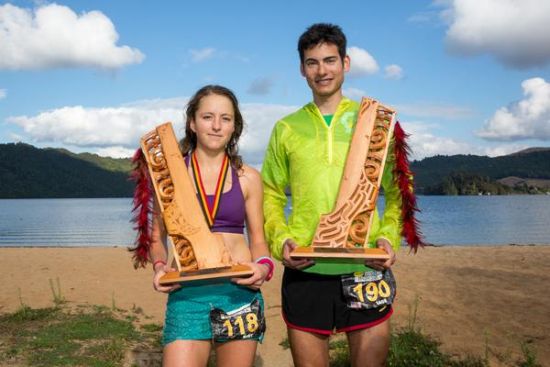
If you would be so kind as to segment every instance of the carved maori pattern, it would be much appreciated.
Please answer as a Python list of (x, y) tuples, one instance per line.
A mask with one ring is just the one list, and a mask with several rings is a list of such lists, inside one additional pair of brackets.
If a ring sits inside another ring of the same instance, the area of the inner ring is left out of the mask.
[(315, 246), (332, 247), (342, 247), (342, 244), (347, 243), (345, 247), (356, 247), (352, 244), (347, 240), (348, 232), (357, 233), (358, 228), (360, 232), (361, 225), (358, 220), (361, 214), (369, 209), (369, 198), (375, 195), (376, 187), (371, 183), (367, 179), (364, 172), (363, 172), (359, 183), (349, 198), (340, 208), (329, 215), (323, 216), (319, 225), (317, 235), (314, 241)]
[(181, 213), (174, 198), (174, 187), (162, 147), (161, 142), (156, 130), (144, 137), (145, 153), (148, 157), (152, 173), (152, 181), (159, 198), (165, 222), (166, 229), (173, 242), (183, 271), (197, 270), (198, 266), (191, 243), (184, 235), (196, 233), (199, 229), (186, 222)]
[(176, 238), (174, 244), (178, 255), (178, 259), (181, 265), (181, 271), (187, 271), (198, 270), (198, 266), (191, 244), (185, 237), (179, 236), (175, 236)]
[[(313, 242), (314, 246), (318, 247), (351, 248), (364, 246), (369, 230), (370, 220), (376, 205), (385, 156), (389, 143), (389, 133), (393, 112), (379, 104), (376, 114), (375, 124), (370, 137), (368, 152), (358, 183), (349, 183), (356, 186), (351, 194), (342, 205), (330, 214), (322, 216)], [(365, 103), (365, 109), (369, 106)]]

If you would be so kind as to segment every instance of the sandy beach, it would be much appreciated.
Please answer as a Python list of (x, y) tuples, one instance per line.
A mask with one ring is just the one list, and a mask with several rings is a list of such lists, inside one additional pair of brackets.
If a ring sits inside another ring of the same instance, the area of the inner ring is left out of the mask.
[[(428, 247), (413, 255), (406, 249), (400, 251), (394, 270), (398, 285), (398, 294), (392, 319), (394, 328), (405, 327), (411, 318), (409, 310), (417, 303), (416, 324), (423, 332), (431, 335), (441, 342), (444, 352), (460, 355), (471, 354), (483, 356), (488, 349), (491, 366), (512, 366), (521, 355), (521, 343), (529, 343), (536, 349), (538, 362), (545, 366), (550, 366), (550, 293), (547, 288), (550, 283), (550, 246), (496, 246), (450, 247)], [(158, 323), (162, 323), (165, 305), (165, 296), (152, 290), (152, 268), (133, 270), (129, 254), (124, 248), (0, 248), (0, 276), (3, 282), (0, 298), (0, 313), (13, 312), (22, 302), (34, 308), (52, 306), (52, 294), (49, 281), (59, 278), (62, 294), (71, 304), (99, 304), (124, 308), (140, 307)], [(282, 271), (278, 268), (274, 279), (263, 287), (268, 327), (267, 335), (258, 352), (265, 366), (292, 366), (291, 353), (278, 345), (285, 337), (285, 327), (280, 315), (281, 306), (279, 289)]]

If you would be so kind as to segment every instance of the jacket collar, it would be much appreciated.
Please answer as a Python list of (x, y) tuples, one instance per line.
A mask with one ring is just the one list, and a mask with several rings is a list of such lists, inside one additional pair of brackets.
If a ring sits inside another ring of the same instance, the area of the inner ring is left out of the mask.
[[(336, 115), (343, 110), (344, 110), (353, 102), (345, 96), (344, 95), (339, 103), (334, 115)], [(305, 109), (312, 113), (317, 114), (322, 115), (319, 109), (316, 104), (312, 101), (311, 102), (305, 105), (304, 108)]]

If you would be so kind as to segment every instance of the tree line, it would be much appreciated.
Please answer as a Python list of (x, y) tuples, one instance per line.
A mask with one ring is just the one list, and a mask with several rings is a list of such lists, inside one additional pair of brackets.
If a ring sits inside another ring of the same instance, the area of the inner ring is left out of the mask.
[(527, 150), (508, 155), (493, 158), (484, 156), (468, 155), (443, 156), (439, 155), (412, 162), (411, 169), (415, 175), (415, 187), (418, 193), (430, 195), (462, 195), (495, 194), (499, 195), (508, 194), (535, 194), (550, 191), (543, 186), (537, 186), (533, 184), (528, 184), (529, 180), (523, 180), (519, 183), (514, 185), (504, 184), (498, 181), (508, 177), (516, 177), (526, 179), (534, 179), (549, 180), (548, 184), (550, 187), (550, 148), (532, 148)]
[(0, 144), (0, 198), (86, 198), (109, 197), (128, 197), (132, 195), (134, 184), (128, 180), (128, 174), (131, 166), (130, 159), (123, 159), (103, 158), (89, 153), (75, 154), (63, 149), (39, 148), (23, 143), (10, 143), (8, 144)]
[[(76, 154), (64, 149), (45, 148), (41, 149), (25, 143), (0, 144), (0, 198), (63, 198), (132, 197), (134, 183), (128, 179), (131, 168), (130, 159), (105, 158), (91, 153)], [(411, 169), (415, 175), (415, 189), (419, 194), (436, 195), (467, 195), (490, 194), (543, 193), (550, 190), (550, 148), (533, 148), (509, 155), (494, 158), (472, 155), (435, 156), (412, 162)], [(528, 180), (521, 180), (512, 186), (498, 181), (507, 177), (517, 177), (525, 179), (548, 179), (548, 188), (536, 186)]]

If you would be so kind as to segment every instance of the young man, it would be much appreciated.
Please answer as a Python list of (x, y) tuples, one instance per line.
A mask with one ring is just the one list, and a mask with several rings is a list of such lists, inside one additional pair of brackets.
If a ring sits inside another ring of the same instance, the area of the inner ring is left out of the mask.
[[(347, 333), (352, 366), (384, 366), (389, 347), (389, 318), (393, 311), (390, 304), (375, 308), (353, 307), (343, 290), (343, 283), (353, 278), (355, 272), (378, 271), (388, 270), (395, 261), (395, 250), (400, 246), (401, 220), (401, 197), (393, 175), (394, 157), (389, 153), (382, 180), (386, 204), (383, 218), (374, 212), (369, 243), (385, 250), (391, 257), (386, 261), (369, 261), (364, 264), (350, 264), (307, 260), (293, 260), (289, 253), (298, 246), (310, 246), (320, 215), (331, 212), (335, 202), (357, 116), (359, 104), (342, 96), (343, 77), (350, 67), (350, 59), (346, 52), (346, 38), (339, 26), (328, 24), (314, 24), (299, 38), (300, 70), (312, 91), (313, 101), (294, 113), (278, 121), (273, 130), (262, 169), (264, 192), (265, 229), (272, 254), (285, 265), (282, 289), (283, 314), (287, 327), (294, 362), (296, 366), (328, 366), (328, 337), (334, 330)], [(289, 186), (292, 197), (292, 210), (287, 221), (284, 211), (287, 201), (285, 190)]]

